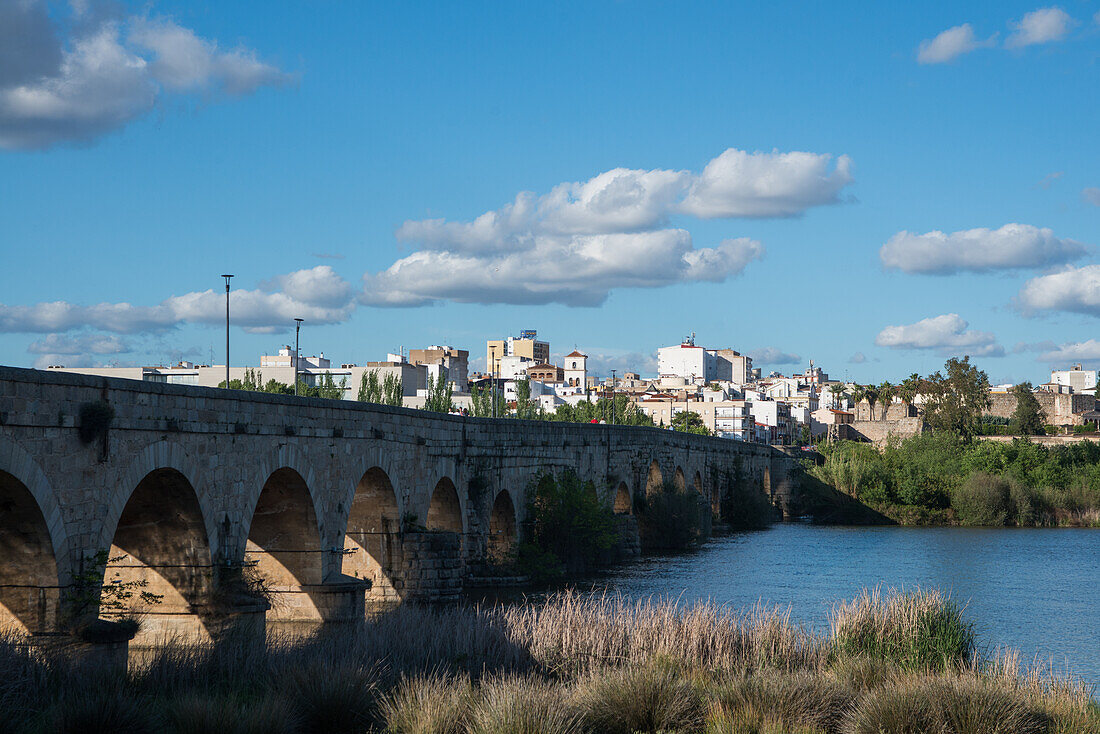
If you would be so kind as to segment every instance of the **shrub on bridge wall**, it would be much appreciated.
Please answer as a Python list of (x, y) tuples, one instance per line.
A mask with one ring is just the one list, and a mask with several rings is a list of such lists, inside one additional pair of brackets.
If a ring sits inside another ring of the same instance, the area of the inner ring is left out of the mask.
[(688, 549), (701, 543), (710, 537), (712, 517), (709, 505), (703, 496), (693, 487), (679, 489), (670, 482), (666, 482), (661, 488), (650, 493), (639, 501), (638, 513), (640, 533), (643, 549)]
[(557, 475), (546, 474), (537, 479), (533, 491), (529, 491), (530, 503), (528, 515), (530, 525), (526, 541), (519, 546), (517, 562), (522, 572), (536, 580), (547, 580), (564, 574), (573, 575), (586, 573), (597, 569), (617, 540), (615, 517), (611, 509), (600, 503), (593, 483), (582, 481), (574, 472), (567, 470)]

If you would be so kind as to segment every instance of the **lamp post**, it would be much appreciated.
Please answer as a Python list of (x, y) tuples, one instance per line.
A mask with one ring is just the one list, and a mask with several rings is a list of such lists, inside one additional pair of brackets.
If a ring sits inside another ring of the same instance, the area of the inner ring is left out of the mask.
[(496, 393), (496, 368), (495, 347), (491, 347), (490, 350), (491, 359), (490, 368), (490, 381), (491, 417), (496, 417), (495, 409), (496, 405), (495, 399)]
[(615, 425), (615, 374), (616, 370), (612, 368), (611, 373), (611, 423)]
[(295, 352), (292, 360), (294, 368), (294, 395), (298, 396), (299, 392), (298, 383), (299, 381), (298, 376), (299, 372), (298, 363), (300, 353), (299, 348), (299, 338), (300, 326), (304, 319), (298, 318), (293, 318), (296, 323), (295, 330), (296, 337), (295, 342)]
[(221, 275), (225, 280), (226, 302), (226, 374), (225, 385), (227, 390), (229, 388), (230, 372), (229, 364), (230, 356), (230, 335), (229, 331), (230, 315), (230, 281), (234, 274), (223, 274)]

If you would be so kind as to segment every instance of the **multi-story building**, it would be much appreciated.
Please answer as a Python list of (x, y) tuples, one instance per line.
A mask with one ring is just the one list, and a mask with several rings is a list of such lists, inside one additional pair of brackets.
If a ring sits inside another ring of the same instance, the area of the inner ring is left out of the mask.
[(550, 343), (537, 340), (537, 330), (524, 330), (517, 336), (499, 340), (488, 340), (486, 348), (486, 359), (487, 369), (490, 374), (498, 373), (500, 369), (499, 360), (507, 356), (524, 357), (533, 364), (546, 363), (550, 361)]
[(699, 384), (714, 382), (731, 382), (738, 385), (744, 385), (751, 381), (753, 373), (752, 359), (730, 348), (718, 349), (708, 349), (695, 345), (694, 334), (683, 340), (680, 345), (658, 348), (658, 374), (659, 378), (683, 377)]
[(752, 358), (729, 348), (716, 350), (716, 380), (721, 381), (728, 381), (738, 385), (745, 385), (753, 380), (753, 371)]
[(1082, 370), (1082, 364), (1078, 363), (1073, 365), (1070, 370), (1052, 370), (1050, 382), (1055, 384), (1069, 386), (1075, 393), (1095, 393), (1098, 383), (1098, 370)]
[(693, 334), (683, 340), (680, 345), (658, 348), (658, 374), (659, 378), (683, 377), (697, 383), (704, 383), (717, 379), (717, 366), (714, 352), (695, 345)]
[(409, 351), (408, 360), (412, 365), (440, 366), (444, 368), (455, 392), (460, 393), (468, 393), (468, 360), (469, 352), (449, 346), (432, 345), (425, 349), (413, 349)]

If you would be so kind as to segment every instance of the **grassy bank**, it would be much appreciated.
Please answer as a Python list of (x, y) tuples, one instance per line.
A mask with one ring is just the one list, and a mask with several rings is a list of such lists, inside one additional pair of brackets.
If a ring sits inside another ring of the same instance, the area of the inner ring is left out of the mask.
[(833, 609), (829, 634), (815, 636), (791, 625), (784, 613), (760, 609), (742, 615), (714, 605), (681, 607), (665, 602), (629, 604), (617, 599), (591, 601), (564, 594), (541, 606), (482, 609), (463, 607), (438, 610), (405, 606), (369, 623), (360, 632), (296, 641), (166, 649), (127, 675), (57, 655), (34, 653), (10, 641), (0, 645), (0, 729), (22, 732), (200, 732), (273, 734), (390, 732), (455, 734), (470, 733), (694, 732), (703, 733), (799, 732), (803, 734), (936, 732), (942, 734), (1079, 732), (1100, 731), (1100, 714), (1085, 690), (1069, 681), (1019, 669), (1012, 656), (989, 658), (976, 651), (972, 629), (952, 603), (935, 592), (884, 597), (870, 593)]
[(880, 449), (869, 444), (844, 442), (820, 446), (826, 462), (807, 469), (813, 477), (851, 496), (902, 524), (954, 524), (984, 526), (1055, 526), (1100, 527), (1100, 444), (1090, 442), (1050, 447), (1020, 439), (1009, 443), (979, 441), (963, 442), (948, 432), (914, 437), (892, 443)]

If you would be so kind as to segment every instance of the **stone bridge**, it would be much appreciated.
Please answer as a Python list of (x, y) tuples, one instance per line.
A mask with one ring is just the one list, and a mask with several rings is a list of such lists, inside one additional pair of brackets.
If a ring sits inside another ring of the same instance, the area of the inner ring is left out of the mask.
[[(0, 625), (35, 635), (61, 634), (90, 588), (92, 614), (107, 618), (124, 607), (143, 614), (141, 641), (172, 633), (203, 640), (236, 625), (313, 623), (361, 618), (365, 606), (377, 602), (457, 598), (469, 577), (506, 552), (523, 530), (531, 487), (548, 472), (573, 469), (629, 527), (636, 499), (665, 482), (697, 488), (715, 508), (732, 475), (755, 484), (779, 501), (792, 460), (769, 447), (650, 428), (459, 417), (380, 405), (181, 386), (0, 367)], [(118, 591), (98, 598), (103, 580)], [(141, 601), (142, 591), (160, 595), (160, 602)]]

